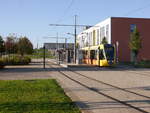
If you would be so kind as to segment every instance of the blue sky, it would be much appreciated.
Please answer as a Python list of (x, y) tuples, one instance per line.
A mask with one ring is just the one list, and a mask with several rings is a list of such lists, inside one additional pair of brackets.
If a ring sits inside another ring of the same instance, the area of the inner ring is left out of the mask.
[[(55, 23), (62, 24), (74, 24), (74, 14), (78, 15), (77, 20), (77, 24), (93, 25), (107, 18), (112, 16), (119, 17), (130, 17), (149, 18), (150, 16), (150, 0), (0, 0), (0, 28), (1, 26), (0, 34), (4, 37), (8, 36), (10, 33), (14, 33), (18, 36), (22, 36), (20, 35), (27, 36), (33, 43), (35, 48), (38, 42), (39, 46), (41, 46), (46, 42), (54, 42), (57, 40), (48, 38), (46, 39), (42, 37), (52, 36), (56, 36), (57, 31), (60, 37), (69, 37), (68, 42), (73, 42), (73, 37), (66, 34), (68, 32), (73, 33), (74, 30), (73, 27), (53, 27), (48, 25), (51, 24)], [(78, 28), (78, 33), (81, 29), (82, 28)], [(62, 42), (65, 40), (60, 40), (58, 41)]]

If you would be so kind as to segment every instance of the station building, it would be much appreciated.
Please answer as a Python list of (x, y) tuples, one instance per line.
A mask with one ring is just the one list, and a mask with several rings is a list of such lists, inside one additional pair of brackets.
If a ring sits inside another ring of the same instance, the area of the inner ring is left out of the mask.
[(99, 23), (92, 27), (86, 29), (81, 32), (77, 37), (77, 42), (79, 46), (80, 49), (86, 47), (95, 46), (101, 44), (103, 38), (105, 37), (107, 41), (109, 44), (113, 44), (116, 46), (117, 50), (116, 49), (118, 56), (118, 60), (122, 62), (126, 62), (130, 61), (131, 57), (131, 51), (129, 47), (129, 44), (130, 36), (134, 29), (136, 27), (139, 32), (140, 32), (140, 36), (142, 40), (142, 48), (141, 48), (138, 56), (138, 60), (150, 60), (150, 19), (148, 18), (134, 18), (116, 17), (111, 17)]
[(49, 51), (50, 51), (53, 56), (58, 57), (59, 57), (59, 61), (71, 63), (69, 62), (73, 62), (74, 47), (74, 43), (44, 43), (45, 48)]

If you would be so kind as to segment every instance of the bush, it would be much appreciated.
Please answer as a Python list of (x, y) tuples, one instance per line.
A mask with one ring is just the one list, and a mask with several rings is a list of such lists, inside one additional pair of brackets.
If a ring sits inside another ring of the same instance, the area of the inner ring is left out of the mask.
[(2, 58), (0, 58), (0, 69), (4, 68), (5, 64)]
[(26, 65), (30, 63), (31, 61), (30, 57), (26, 56), (14, 55), (13, 56), (9, 56), (5, 57), (2, 58), (2, 62), (6, 65)]
[(150, 68), (150, 61), (148, 60), (143, 60), (141, 61), (137, 63), (139, 64), (135, 65), (135, 67), (144, 68)]

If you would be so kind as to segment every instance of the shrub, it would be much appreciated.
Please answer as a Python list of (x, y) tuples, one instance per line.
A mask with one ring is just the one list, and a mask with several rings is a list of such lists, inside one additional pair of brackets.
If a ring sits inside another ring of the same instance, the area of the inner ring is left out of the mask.
[(134, 66), (136, 67), (149, 68), (150, 68), (150, 61), (148, 60), (143, 60), (139, 62), (138, 63), (137, 65)]
[(3, 60), (4, 59), (0, 58), (0, 70), (2, 67), (3, 69), (5, 65)]
[(14, 55), (13, 56), (11, 55), (12, 56), (3, 57), (2, 60), (5, 65), (26, 65), (30, 63), (31, 61), (30, 57), (26, 56)]

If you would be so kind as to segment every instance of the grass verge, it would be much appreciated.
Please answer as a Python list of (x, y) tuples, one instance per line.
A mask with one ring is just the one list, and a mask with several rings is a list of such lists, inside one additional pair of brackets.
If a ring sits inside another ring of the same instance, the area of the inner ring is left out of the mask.
[(0, 80), (0, 113), (80, 113), (80, 111), (79, 110), (71, 100), (70, 98), (66, 96), (62, 88), (58, 85), (56, 81), (52, 79), (47, 79), (49, 80), (25, 80), (5, 81)]

